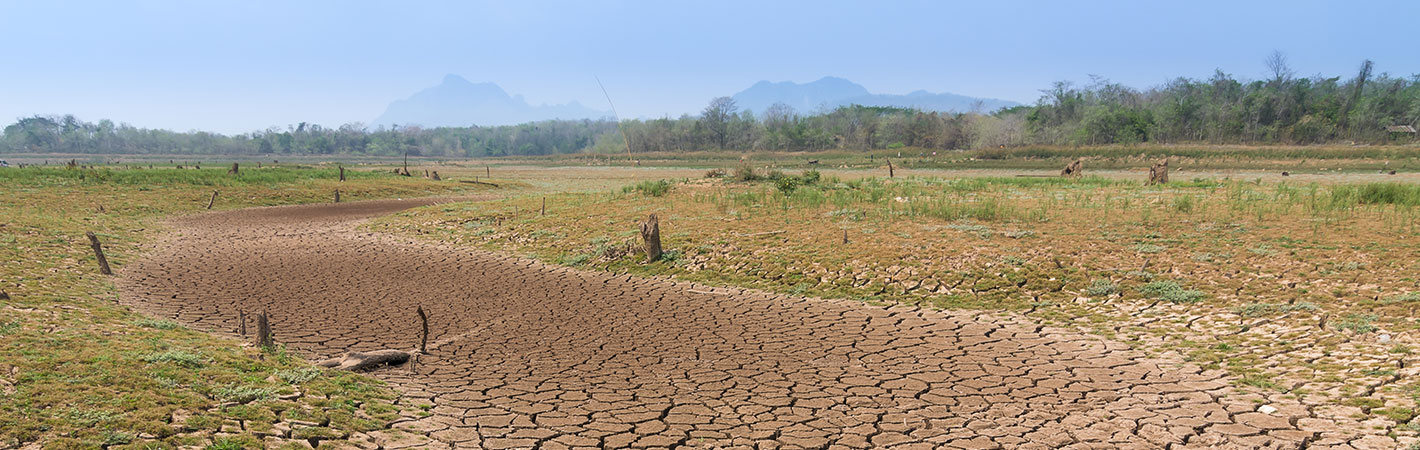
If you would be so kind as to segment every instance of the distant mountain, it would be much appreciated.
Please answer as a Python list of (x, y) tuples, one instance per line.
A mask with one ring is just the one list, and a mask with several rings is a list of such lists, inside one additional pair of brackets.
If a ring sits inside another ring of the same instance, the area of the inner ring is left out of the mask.
[(585, 107), (575, 102), (559, 105), (529, 105), (521, 95), (511, 96), (495, 83), (473, 83), (457, 75), (448, 74), (439, 85), (423, 90), (406, 99), (392, 102), (382, 115), (373, 122), (370, 126), (417, 125), (427, 127), (480, 125), (485, 126), (510, 125), (552, 119), (595, 119), (611, 116), (610, 113)]
[(800, 113), (813, 113), (821, 107), (832, 108), (855, 104), (867, 106), (891, 106), (936, 111), (969, 112), (979, 100), (983, 113), (1006, 107), (1018, 106), (1019, 103), (1004, 100), (972, 97), (948, 93), (932, 93), (920, 90), (905, 95), (883, 94), (873, 94), (862, 86), (845, 79), (834, 77), (825, 77), (809, 83), (777, 82), (761, 81), (732, 96), (739, 108), (751, 110), (757, 114), (762, 113), (771, 105), (777, 102), (788, 104)]

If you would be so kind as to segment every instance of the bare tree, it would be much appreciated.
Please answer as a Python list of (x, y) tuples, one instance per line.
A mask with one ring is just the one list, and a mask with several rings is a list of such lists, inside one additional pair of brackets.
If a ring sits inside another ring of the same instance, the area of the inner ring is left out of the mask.
[(1284, 82), (1289, 80), (1294, 76), (1295, 72), (1290, 67), (1286, 55), (1279, 50), (1275, 50), (1265, 59), (1264, 63), (1272, 77), (1272, 82)]
[(734, 100), (729, 97), (715, 97), (704, 110), (700, 119), (705, 127), (717, 142), (720, 149), (724, 149), (728, 140), (730, 129), (730, 123), (734, 118), (737, 112), (737, 107)]

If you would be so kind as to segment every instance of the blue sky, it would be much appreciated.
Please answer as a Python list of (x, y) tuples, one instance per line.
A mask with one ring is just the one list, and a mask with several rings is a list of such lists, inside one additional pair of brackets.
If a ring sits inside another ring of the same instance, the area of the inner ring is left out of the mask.
[(1216, 68), (1246, 78), (1262, 78), (1264, 58), (1274, 49), (1284, 51), (1298, 75), (1351, 76), (1363, 58), (1375, 60), (1377, 71), (1401, 75), (1420, 73), (1414, 30), (1420, 18), (1420, 1), (926, 1), (842, 2), (832, 1), (478, 2), (54, 1), (0, 0), (0, 120), (5, 123), (26, 115), (72, 113), (86, 120), (108, 118), (140, 126), (235, 133), (305, 121), (331, 126), (375, 119), (388, 103), (438, 83), (447, 72), (478, 82), (491, 81), (535, 104), (577, 101), (597, 109), (607, 109), (594, 77), (601, 77), (624, 117), (656, 117), (698, 111), (713, 96), (733, 94), (759, 80), (808, 82), (829, 74), (850, 79), (877, 93), (906, 93), (917, 89), (1031, 102), (1054, 80), (1086, 81), (1090, 73), (1142, 88), (1179, 76), (1206, 77)]

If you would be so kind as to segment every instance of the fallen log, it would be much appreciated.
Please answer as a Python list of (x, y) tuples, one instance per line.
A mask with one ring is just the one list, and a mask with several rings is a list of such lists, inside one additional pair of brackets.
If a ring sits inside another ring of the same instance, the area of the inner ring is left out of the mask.
[(340, 370), (357, 371), (363, 371), (386, 365), (398, 365), (407, 362), (411, 356), (409, 352), (396, 350), (379, 350), (368, 352), (349, 352), (339, 358), (333, 358), (317, 363), (318, 366)]
[(498, 187), (498, 185), (493, 183), (484, 182), (475, 180), (458, 180), (459, 182), (464, 183), (486, 185), (494, 187)]

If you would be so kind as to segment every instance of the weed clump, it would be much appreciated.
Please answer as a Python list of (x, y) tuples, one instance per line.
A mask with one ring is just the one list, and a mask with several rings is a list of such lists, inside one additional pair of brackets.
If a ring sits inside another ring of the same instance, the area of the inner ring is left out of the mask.
[(161, 319), (149, 319), (145, 318), (134, 321), (133, 325), (141, 327), (162, 330), (175, 330), (183, 328), (181, 324), (171, 320)]
[(623, 193), (630, 193), (634, 192), (653, 197), (659, 197), (663, 196), (670, 191), (671, 186), (671, 182), (667, 180), (658, 180), (656, 181), (644, 181), (633, 185), (627, 186), (623, 188)]
[(205, 366), (205, 359), (199, 354), (194, 353), (182, 350), (166, 350), (166, 351), (151, 353), (141, 356), (141, 360), (148, 363), (168, 363), (189, 368), (199, 368)]
[(1378, 329), (1373, 323), (1377, 318), (1377, 315), (1368, 314), (1364, 314), (1347, 314), (1335, 323), (1335, 328), (1342, 331), (1351, 331), (1357, 334), (1364, 334), (1372, 332)]

